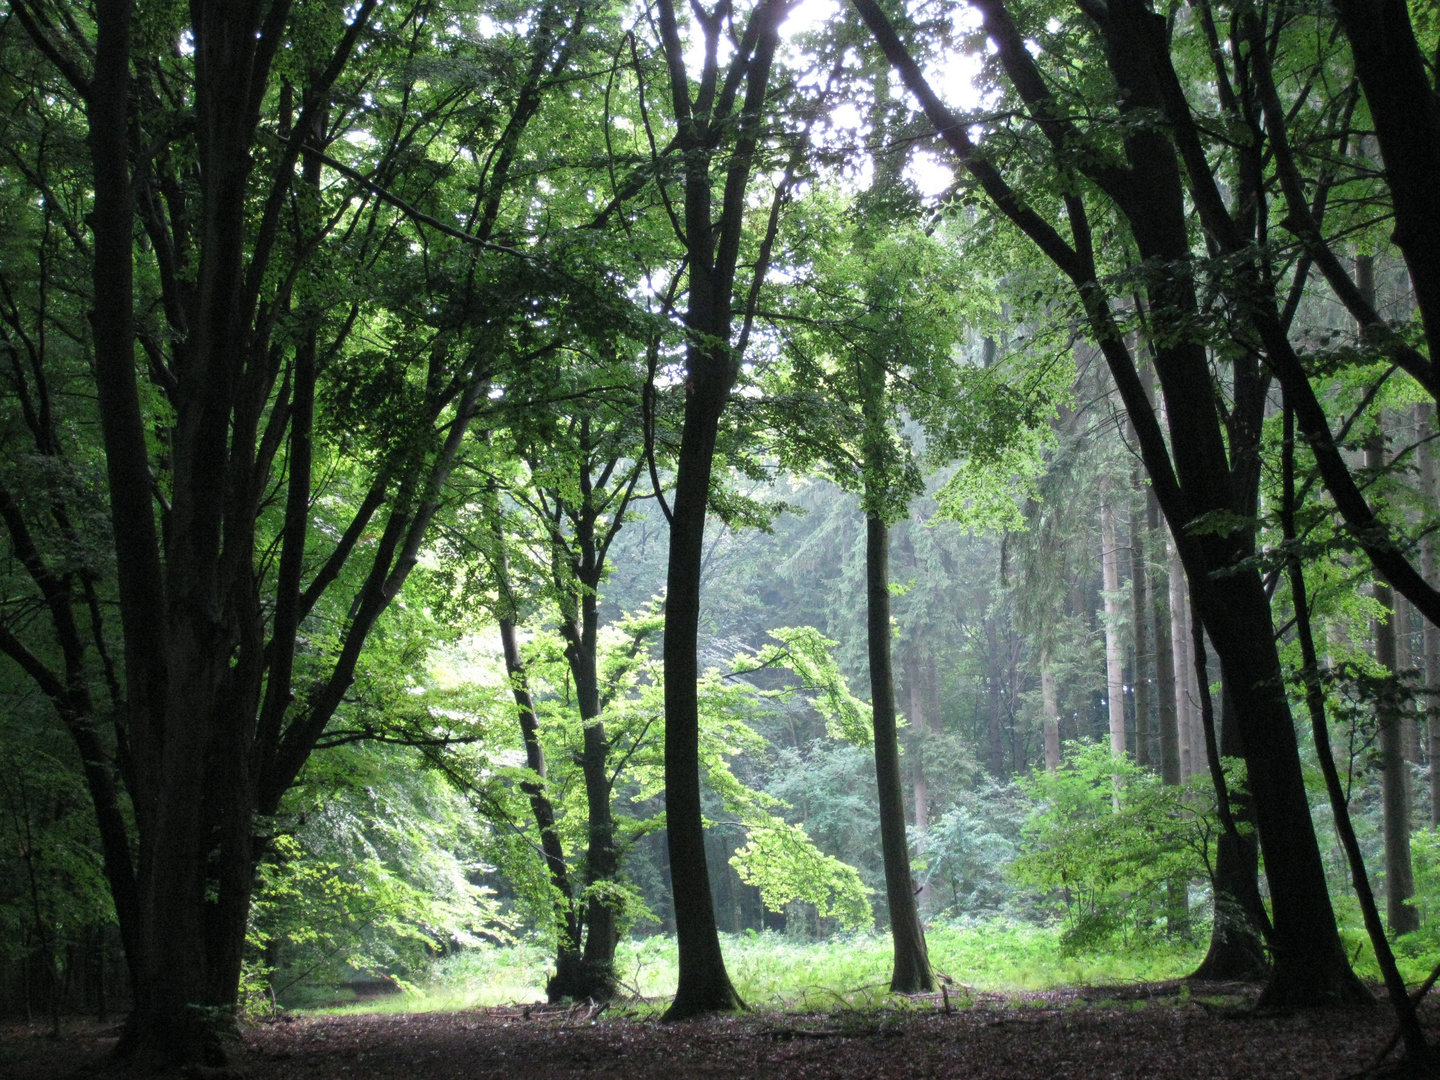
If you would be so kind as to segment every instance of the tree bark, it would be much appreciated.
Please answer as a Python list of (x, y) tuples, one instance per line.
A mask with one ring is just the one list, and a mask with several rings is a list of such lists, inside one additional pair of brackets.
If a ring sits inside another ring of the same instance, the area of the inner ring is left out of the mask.
[(581, 930), (569, 882), (568, 869), (562, 845), (556, 828), (554, 811), (545, 786), (546, 764), (525, 669), (519, 652), (515, 624), (511, 619), (503, 617), (498, 620), (504, 659), (519, 720), (526, 757), (526, 766), (538, 777), (538, 782), (528, 781), (520, 786), (528, 799), (541, 841), (541, 849), (560, 912), (560, 935), (557, 947), (557, 971), (547, 984), (547, 997), (552, 1001), (567, 996), (563, 989), (575, 979), (581, 964)]
[[(1258, 888), (1258, 843), (1254, 833), (1234, 833), (1222, 827), (1216, 841), (1215, 860), (1212, 869), (1213, 916), (1211, 938), (1206, 957), (1189, 979), (1207, 981), (1263, 981), (1271, 972), (1261, 926), (1267, 918)], [(1222, 757), (1242, 757), (1241, 734), (1230, 707), (1229, 693), (1222, 689), (1222, 717), (1219, 727), (1218, 753)], [(1254, 819), (1248, 798), (1233, 798), (1230, 813), (1238, 824)], [(1192, 669), (1204, 662), (1204, 641), (1196, 643)], [(1209, 699), (1208, 689), (1200, 694), (1201, 709)], [(1204, 717), (1197, 717), (1197, 727), (1204, 728)], [(1206, 763), (1207, 771), (1216, 766)]]
[(916, 892), (910, 864), (899, 754), (891, 649), (888, 526), (878, 514), (869, 513), (866, 522), (867, 635), (872, 703), (872, 713), (882, 853), (894, 956), (891, 992), (907, 994), (934, 990), (934, 981), (916, 903)]
[[(1418, 913), (1410, 903), (1414, 890), (1410, 853), (1409, 795), (1404, 747), (1403, 715), (1395, 699), (1387, 697), (1377, 704), (1377, 718), (1382, 773), (1381, 778), (1387, 920), (1391, 932), (1398, 935), (1419, 929)], [(1388, 610), (1386, 616), (1372, 621), (1376, 661), (1391, 674), (1397, 672), (1396, 639), (1392, 591), (1378, 576), (1372, 592), (1376, 601)], [(1366, 447), (1367, 466), (1380, 468), (1384, 460), (1383, 437), (1376, 437)]]
[(1341, 0), (1334, 7), (1350, 43), (1357, 74), (1374, 124), (1397, 223), (1392, 238), (1403, 253), (1431, 352), (1427, 389), (1436, 394), (1434, 353), (1440, 341), (1440, 223), (1434, 178), (1440, 174), (1440, 107), (1425, 59), (1415, 37), (1409, 10), (1404, 0)]
[[(1173, 644), (1171, 638), (1172, 621), (1169, 598), (1174, 588), (1167, 583), (1167, 588), (1153, 587), (1151, 611), (1154, 629), (1155, 680), (1159, 729), (1160, 767), (1163, 782), (1168, 785), (1179, 785), (1183, 780), (1180, 732), (1177, 716)], [(1152, 496), (1147, 499), (1147, 530), (1150, 542), (1158, 553), (1165, 550), (1165, 536), (1161, 525), (1158, 505)]]
[(1050, 663), (1049, 650), (1047, 646), (1042, 648), (1040, 657), (1045, 769), (1049, 772), (1055, 772), (1060, 765), (1061, 753), (1057, 699), (1054, 673)]
[(1172, 542), (1169, 548), (1169, 579), (1170, 629), (1173, 675), (1173, 697), (1176, 720), (1181, 780), (1187, 780), (1195, 773), (1193, 697), (1191, 693), (1191, 673), (1193, 669), (1188, 660), (1193, 651), (1189, 640), (1189, 625), (1183, 566), (1178, 553), (1178, 547)]
[(987, 763), (990, 774), (999, 780), (1005, 777), (1003, 727), (1004, 711), (1000, 662), (995, 617), (989, 613), (984, 620), (987, 650), (986, 656), (987, 722)]
[[(914, 824), (917, 835), (916, 854), (924, 854), (924, 838), (929, 822), (928, 780), (925, 765), (925, 749), (929, 728), (922, 663), (918, 662), (912, 646), (904, 664), (909, 703), (909, 719), (911, 731), (910, 748), (910, 770), (913, 796)], [(923, 906), (929, 895), (929, 884), (920, 884), (916, 893), (917, 908)]]
[[(1440, 769), (1435, 764), (1440, 761), (1440, 725), (1435, 718), (1435, 710), (1440, 707), (1440, 631), (1432, 621), (1425, 619), (1423, 626), (1423, 674), (1427, 712), (1428, 755), (1431, 764), (1429, 783), (1431, 828), (1440, 827)], [(1424, 441), (1419, 450), (1419, 467), (1422, 502), (1433, 506), (1437, 498), (1435, 448), (1429, 440), (1436, 430), (1434, 405), (1423, 404), (1416, 407), (1419, 420), (1419, 438)], [(1433, 530), (1421, 540), (1422, 575), (1432, 586), (1440, 582), (1440, 564), (1437, 560), (1437, 544)]]
[(1151, 702), (1152, 681), (1150, 675), (1153, 659), (1150, 630), (1151, 600), (1145, 545), (1145, 488), (1138, 468), (1132, 475), (1132, 494), (1129, 536), (1130, 540), (1132, 595), (1132, 638), (1134, 654), (1133, 681), (1133, 695), (1135, 710), (1135, 754), (1137, 763), (1144, 767), (1152, 767), (1156, 764), (1152, 747)]
[[(685, 404), (671, 518), (664, 647), (665, 675), (665, 783), (671, 880), (676, 913), (679, 974), (677, 992), (664, 1018), (674, 1021), (710, 1011), (729, 1011), (741, 1004), (727, 974), (720, 948), (706, 857), (699, 780), (698, 629), (704, 534), (719, 421), (737, 377), (743, 348), (732, 344), (732, 305), (753, 157), (759, 143), (771, 65), (779, 41), (778, 28), (788, 9), (774, 0), (765, 0), (751, 12), (740, 47), (733, 51), (722, 95), (717, 55), (724, 14), (718, 10), (699, 21), (708, 42), (700, 82), (702, 106), (697, 107), (672, 0), (658, 0), (657, 21), (668, 71), (684, 178), (684, 236), (689, 262)], [(712, 164), (718, 145), (734, 132), (723, 188), (723, 201), (716, 221)], [(772, 209), (770, 230), (754, 269), (754, 284), (764, 278), (777, 215)], [(743, 85), (743, 103), (736, 109), (735, 96)]]
[(1114, 502), (1108, 479), (1102, 479), (1100, 488), (1101, 548), (1107, 688), (1110, 745), (1112, 753), (1120, 756), (1126, 754), (1127, 746), (1124, 699), (1123, 664), (1124, 646), (1120, 628), (1121, 618), (1119, 565)]

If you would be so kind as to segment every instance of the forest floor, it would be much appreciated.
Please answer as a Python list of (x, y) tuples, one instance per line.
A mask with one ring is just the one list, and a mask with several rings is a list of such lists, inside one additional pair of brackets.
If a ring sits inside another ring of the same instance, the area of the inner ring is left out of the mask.
[[(1350, 1077), (1370, 1067), (1394, 1030), (1386, 1007), (1322, 1009), (1267, 1016), (1247, 1014), (1256, 992), (1240, 985), (1169, 982), (1010, 994), (951, 991), (949, 1012), (941, 995), (896, 999), (897, 1005), (816, 1013), (762, 1012), (663, 1025), (620, 1004), (597, 1013), (589, 1003), (570, 1010), (534, 1005), (435, 1013), (284, 1014), (247, 1027), (229, 1068), (192, 1070), (189, 1076), (254, 1080), (518, 1080), (728, 1078), (894, 1078), (898, 1080), (1086, 1080), (1122, 1077), (1255, 1080)], [(105, 1076), (104, 1055), (114, 1042), (119, 1026), (70, 1020), (60, 1041), (49, 1039), (48, 1026), (0, 1025), (0, 1076), (7, 1080), (47, 1080)], [(1428, 1003), (1423, 1014), (1432, 1039), (1440, 1035), (1440, 1004)]]

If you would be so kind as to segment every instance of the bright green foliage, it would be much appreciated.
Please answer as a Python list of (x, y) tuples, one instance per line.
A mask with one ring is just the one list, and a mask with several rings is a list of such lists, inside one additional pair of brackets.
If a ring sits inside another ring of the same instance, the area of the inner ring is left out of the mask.
[(869, 704), (853, 696), (831, 652), (838, 643), (823, 636), (814, 627), (781, 627), (768, 632), (780, 644), (764, 646), (753, 658), (737, 657), (733, 665), (736, 675), (770, 666), (785, 667), (801, 679), (801, 687), (761, 692), (769, 696), (782, 697), (792, 695), (797, 688), (808, 691), (807, 697), (825, 720), (827, 735), (867, 748), (873, 741), (873, 731), (867, 717)]
[(487, 868), (478, 860), (486, 841), (464, 801), (436, 770), (422, 767), (416, 750), (356, 743), (317, 756), (285, 808), (301, 823), (294, 833), (276, 837), (260, 870), (248, 937), (253, 959), (247, 971), (247, 991), (277, 998), (298, 984), (331, 988), (352, 973), (416, 976), (440, 951), (477, 944), (483, 938), (508, 941), (507, 923), (489, 890), (472, 880)]
[(1185, 787), (1163, 785), (1158, 776), (1099, 744), (1075, 747), (1056, 772), (1038, 772), (1020, 783), (1039, 803), (1023, 829), (1024, 849), (1010, 871), (1017, 882), (1048, 893), (1066, 921), (1061, 943), (1072, 952), (1091, 950), (1113, 938), (1152, 937), (1160, 926), (1167, 884), (1205, 878), (1217, 829), (1208, 778), (1197, 778)]
[(844, 928), (853, 929), (870, 926), (873, 916), (866, 890), (856, 869), (817, 849), (802, 825), (788, 823), (772, 816), (768, 823), (748, 822), (750, 837), (746, 844), (737, 850), (730, 860), (745, 883), (757, 886), (767, 907), (775, 911), (784, 911), (793, 900), (815, 903), (819, 917), (836, 917)]

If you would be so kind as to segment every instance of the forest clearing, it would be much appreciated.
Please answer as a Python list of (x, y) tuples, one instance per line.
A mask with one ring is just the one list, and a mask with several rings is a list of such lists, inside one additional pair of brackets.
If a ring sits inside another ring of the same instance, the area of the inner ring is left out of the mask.
[(683, 1062), (715, 1075), (1315, 1075), (1440, 1074), (1429, 996), (1440, 971), (1440, 300), (1440, 23), (1429, 6), (1382, 0), (2, 0), (0, 50), (0, 972), (1, 1068), (164, 1075), (460, 1074), (657, 1076)]

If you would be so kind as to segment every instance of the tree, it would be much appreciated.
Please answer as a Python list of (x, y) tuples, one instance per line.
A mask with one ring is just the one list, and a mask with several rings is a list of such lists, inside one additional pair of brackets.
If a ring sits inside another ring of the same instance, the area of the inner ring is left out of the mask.
[[(370, 112), (336, 108), (383, 67), (438, 47), (451, 15), (415, 5), (379, 15), (369, 0), (347, 13), (278, 1), (266, 4), (195, 3), (189, 17), (102, 3), (93, 23), (41, 2), (11, 8), (70, 88), (87, 103), (93, 250), (74, 220), (68, 235), (93, 272), (95, 383), (106, 469), (124, 660), (111, 682), (112, 709), (91, 704), (86, 655), (108, 655), (102, 634), (87, 643), (74, 616), (89, 603), (47, 560), (21, 507), (5, 517), (11, 547), (27, 554), (32, 587), (49, 603), (48, 641), (23, 642), (7, 628), (0, 644), (51, 699), (85, 760), (137, 1002), (122, 1049), (150, 1062), (218, 1058), (217, 1030), (234, 1009), (255, 867), (266, 847), (268, 824), (354, 683), (367, 638), (412, 571), (467, 432), (505, 350), (491, 352), (518, 306), (512, 269), (523, 257), (494, 238), (502, 229), (502, 198), (551, 76), (571, 62), (586, 16), (551, 5), (538, 12), (520, 49), (500, 62), (499, 124), (449, 130), (456, 141), (486, 148), (477, 204), (448, 227), (384, 184), (415, 182), (419, 198), (448, 192), (420, 149), (464, 111), (464, 92), (423, 79), (419, 70), (374, 88)], [(405, 216), (456, 241), (448, 267), (462, 284), (432, 329), (408, 315), (389, 320), (352, 293), (326, 312), (318, 252), (364, 279), (383, 266), (402, 287), (417, 284), (416, 264), (399, 236)], [(317, 457), (357, 493), (331, 531), (311, 527), (317, 505), (338, 492), (316, 490)], [(333, 632), (320, 662), (296, 661), (305, 621), (323, 615)], [(387, 368), (351, 344), (357, 322), (390, 336)], [(354, 590), (348, 613), (331, 620), (335, 584)], [(152, 386), (142, 391), (135, 372), (138, 342)], [(463, 58), (479, 52), (463, 40), (446, 46)], [(135, 813), (131, 837), (120, 791)]]
[[(708, 1011), (731, 1010), (739, 1004), (721, 955), (705, 855), (699, 779), (699, 722), (697, 640), (705, 529), (719, 421), (737, 377), (753, 314), (753, 298), (766, 273), (781, 206), (790, 186), (789, 174), (777, 185), (766, 230), (756, 256), (740, 339), (733, 338), (735, 294), (750, 183), (767, 133), (766, 103), (781, 23), (790, 9), (784, 0), (761, 0), (745, 20), (743, 33), (723, 71), (719, 58), (720, 40), (734, 14), (727, 4), (694, 12), (705, 54), (697, 86), (692, 87), (679, 26), (672, 0), (657, 3), (661, 51), (667, 64), (684, 203), (673, 223), (686, 252), (688, 275), (685, 358), (685, 407), (671, 508), (665, 639), (666, 789), (667, 827), (679, 949), (679, 986), (666, 1018), (681, 1019)], [(716, 171), (724, 177), (717, 213), (715, 195)]]
[[(1006, 218), (1032, 240), (1072, 283), (1096, 343), (1103, 352), (1135, 428), (1148, 474), (1185, 564), (1195, 605), (1220, 653), (1224, 680), (1236, 708), (1275, 912), (1276, 968), (1266, 992), (1266, 1002), (1298, 1002), (1364, 996), (1340, 945), (1309, 813), (1288, 702), (1284, 697), (1268, 607), (1258, 572), (1232, 571), (1251, 551), (1254, 539), (1246, 530), (1198, 533), (1191, 524), (1205, 514), (1244, 515), (1254, 502), (1257, 459), (1243, 449), (1256, 443), (1263, 384), (1254, 353), (1236, 360), (1236, 400), (1224, 435), (1205, 348), (1183, 327), (1199, 315), (1179, 156), (1167, 132), (1141, 126), (1127, 129), (1117, 155), (1074, 156), (1072, 148), (1086, 144), (1087, 134), (1061, 107), (1008, 10), (1001, 3), (982, 3), (985, 29), (1032, 122), (1057, 156), (1070, 241), (1016, 193), (989, 155), (978, 155), (963, 123), (938, 100), (883, 10), (869, 0), (856, 0), (857, 10), (948, 146)], [(1168, 446), (1145, 392), (1097, 267), (1083, 177), (1117, 210), (1133, 243), (1138, 266), (1163, 267), (1161, 274), (1139, 272), (1147, 303), (1149, 341), (1167, 410), (1171, 438)], [(1169, 54), (1157, 55), (1155, 17), (1137, 2), (1094, 9), (1081, 32), (1104, 52), (1121, 119), (1137, 110), (1166, 107), (1161, 75), (1169, 69)]]

